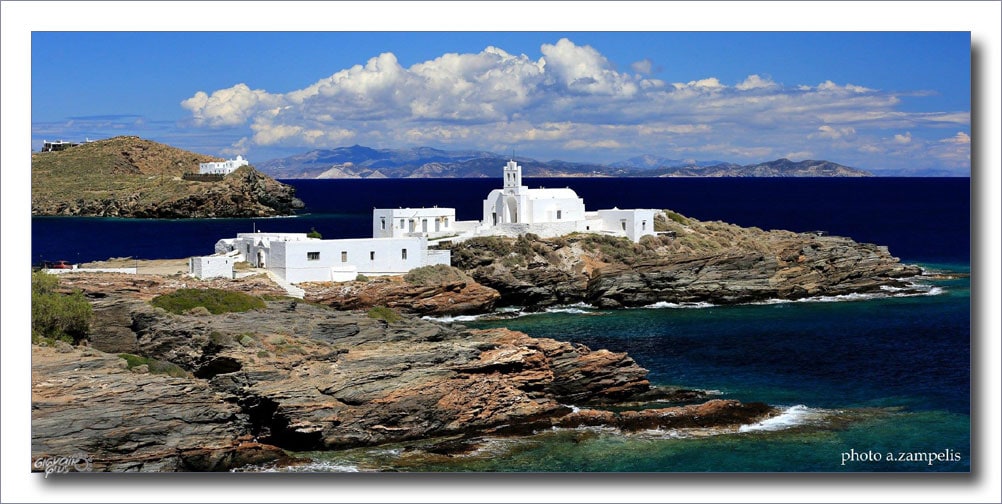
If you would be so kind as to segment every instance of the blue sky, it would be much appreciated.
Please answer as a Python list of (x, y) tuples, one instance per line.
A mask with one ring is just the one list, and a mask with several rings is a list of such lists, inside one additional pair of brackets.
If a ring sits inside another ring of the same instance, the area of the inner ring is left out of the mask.
[(884, 174), (970, 173), (971, 40), (968, 32), (566, 32), (34, 32), (31, 37), (32, 149), (37, 151), (43, 139), (83, 140), (129, 133), (206, 154), (229, 156), (241, 154), (255, 162), (316, 149), (359, 144), (380, 148), (425, 147), (510, 151), (539, 159), (612, 162), (644, 154), (676, 159), (716, 160), (749, 163), (778, 159), (824, 159)]

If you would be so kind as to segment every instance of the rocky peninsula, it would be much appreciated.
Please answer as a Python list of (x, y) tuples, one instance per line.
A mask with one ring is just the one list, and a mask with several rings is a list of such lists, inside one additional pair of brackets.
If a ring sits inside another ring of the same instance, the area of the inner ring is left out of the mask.
[(885, 247), (822, 233), (804, 233), (743, 227), (721, 222), (704, 222), (666, 210), (654, 223), (659, 236), (644, 237), (638, 244), (619, 238), (588, 234), (574, 234), (546, 240), (529, 235), (516, 238), (491, 237), (477, 238), (451, 245), (453, 264), (481, 284), (499, 291), (498, 306), (513, 305), (529, 308), (585, 303), (601, 308), (637, 307), (660, 303), (690, 303), (737, 304), (777, 299), (794, 300), (803, 298), (879, 292), (891, 289), (907, 293), (914, 287), (907, 279), (922, 274), (921, 267), (902, 264)]
[[(557, 304), (586, 303), (603, 308), (642, 306), (661, 302), (726, 304), (876, 292), (921, 293), (909, 280), (923, 273), (919, 267), (902, 264), (883, 247), (819, 233), (772, 231), (697, 220), (667, 211), (655, 224), (660, 234), (638, 242), (584, 233), (546, 240), (534, 236), (478, 238), (450, 245), (454, 267), (422, 267), (404, 276), (331, 283), (301, 284), (306, 300), (293, 299), (263, 274), (234, 279), (199, 280), (177, 275), (70, 272), (60, 276), (60, 289), (81, 291), (94, 309), (89, 334), (77, 347), (64, 343), (32, 346), (32, 459), (81, 452), (89, 454), (94, 471), (217, 471), (267, 463), (294, 464), (289, 453), (447, 439), (437, 450), (470, 450), (485, 436), (521, 435), (555, 427), (606, 426), (628, 431), (651, 429), (733, 429), (777, 414), (770, 405), (710, 399), (700, 391), (664, 389), (652, 386), (643, 367), (626, 354), (499, 329), (479, 330), (422, 319), (421, 315), (485, 313), (505, 304), (534, 309)], [(155, 297), (193, 288), (243, 293), (257, 298), (257, 309), (214, 314), (200, 307), (174, 313), (150, 304)]]
[(147, 218), (254, 217), (291, 215), (304, 206), (292, 187), (277, 181), (248, 166), (242, 167), (219, 180), (189, 180), (184, 175), (198, 172), (199, 163), (222, 160), (215, 157), (197, 154), (133, 136), (122, 136), (87, 143), (60, 151), (33, 153), (31, 170), (32, 194), (32, 215), (52, 215)]

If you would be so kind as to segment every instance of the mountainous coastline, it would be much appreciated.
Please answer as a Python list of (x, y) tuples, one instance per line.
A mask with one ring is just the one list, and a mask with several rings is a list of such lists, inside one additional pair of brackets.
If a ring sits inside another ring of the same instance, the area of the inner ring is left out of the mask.
[[(495, 177), (499, 167), (511, 157), (484, 151), (447, 151), (424, 147), (408, 149), (377, 149), (356, 145), (333, 149), (315, 150), (302, 154), (267, 161), (260, 164), (260, 170), (278, 179), (379, 178), (472, 178)], [(797, 162), (785, 159), (747, 165), (718, 161), (675, 160), (646, 155), (610, 164), (568, 162), (559, 160), (541, 161), (524, 157), (514, 157), (523, 167), (523, 173), (530, 177), (593, 177), (597, 176), (620, 177), (858, 177), (873, 176), (868, 172), (827, 161), (808, 160)]]
[(194, 153), (134, 136), (121, 136), (87, 143), (56, 152), (32, 153), (31, 184), (32, 215), (57, 215), (153, 218), (254, 217), (289, 215), (304, 206), (295, 196), (294, 188), (268, 177), (250, 166), (244, 166), (218, 180), (191, 180), (184, 178), (185, 174), (198, 173), (199, 163), (221, 161), (215, 157)]

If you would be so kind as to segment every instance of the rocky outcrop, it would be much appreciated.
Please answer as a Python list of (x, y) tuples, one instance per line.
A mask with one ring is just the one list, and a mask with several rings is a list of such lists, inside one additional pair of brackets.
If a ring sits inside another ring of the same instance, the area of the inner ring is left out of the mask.
[(646, 237), (637, 245), (625, 239), (586, 234), (550, 239), (526, 236), (515, 239), (495, 237), (473, 239), (452, 245), (453, 262), (477, 281), (502, 293), (498, 305), (517, 305), (531, 308), (582, 302), (605, 308), (643, 306), (661, 302), (676, 303), (701, 302), (724, 304), (873, 292), (891, 288), (905, 293), (914, 287), (906, 279), (922, 274), (920, 267), (901, 264), (886, 248), (841, 237), (746, 228), (718, 222), (702, 222), (673, 214), (676, 220), (662, 219), (659, 224), (669, 235)]
[[(644, 369), (625, 354), (525, 335), (504, 329), (474, 330), (407, 317), (391, 324), (359, 312), (338, 311), (302, 301), (269, 301), (266, 310), (203, 316), (169, 314), (138, 299), (113, 294), (102, 299), (103, 323), (133, 335), (91, 340), (92, 348), (59, 350), (35, 346), (33, 357), (32, 404), (34, 458), (84, 451), (93, 458), (94, 470), (223, 470), (282, 456), (278, 449), (325, 450), (451, 436), (514, 435), (557, 426), (606, 425), (627, 429), (737, 426), (774, 414), (769, 406), (709, 403), (702, 409), (670, 405), (678, 398), (686, 403), (703, 400), (698, 392), (676, 394), (651, 387)], [(659, 407), (643, 413), (613, 412), (604, 408), (632, 401), (658, 401)], [(147, 364), (131, 365), (104, 350), (121, 351), (125, 340)]]
[[(54, 348), (32, 346), (32, 462), (53, 457), (83, 457), (76, 466), (78, 470), (107, 471), (215, 471), (278, 459), (284, 455), (279, 448), (254, 442), (249, 434), (249, 417), (230, 397), (196, 380), (129, 371), (126, 361), (114, 355), (80, 348), (61, 352)], [(39, 464), (33, 464), (34, 470), (40, 470)]]
[(428, 279), (414, 280), (418, 273), (429, 268), (422, 268), (402, 277), (381, 277), (351, 282), (311, 282), (298, 285), (306, 291), (304, 299), (344, 310), (367, 309), (377, 306), (384, 306), (415, 314), (438, 316), (491, 312), (500, 295), (496, 290), (483, 286), (459, 270), (442, 266), (447, 272)]
[(296, 196), (293, 188), (268, 177), (249, 166), (242, 167), (220, 180), (196, 181), (183, 179), (184, 174), (197, 173), (199, 163), (219, 160), (135, 137), (123, 136), (85, 144), (62, 151), (38, 153), (32, 155), (32, 215), (57, 215), (150, 218), (248, 217), (290, 215), (305, 206)]

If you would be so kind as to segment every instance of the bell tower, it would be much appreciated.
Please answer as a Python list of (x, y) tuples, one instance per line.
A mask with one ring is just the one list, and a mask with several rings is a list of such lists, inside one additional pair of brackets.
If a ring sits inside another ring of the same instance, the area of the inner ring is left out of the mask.
[(521, 167), (514, 160), (510, 160), (503, 168), (504, 182), (503, 187), (506, 192), (516, 192), (521, 186), (522, 176)]

